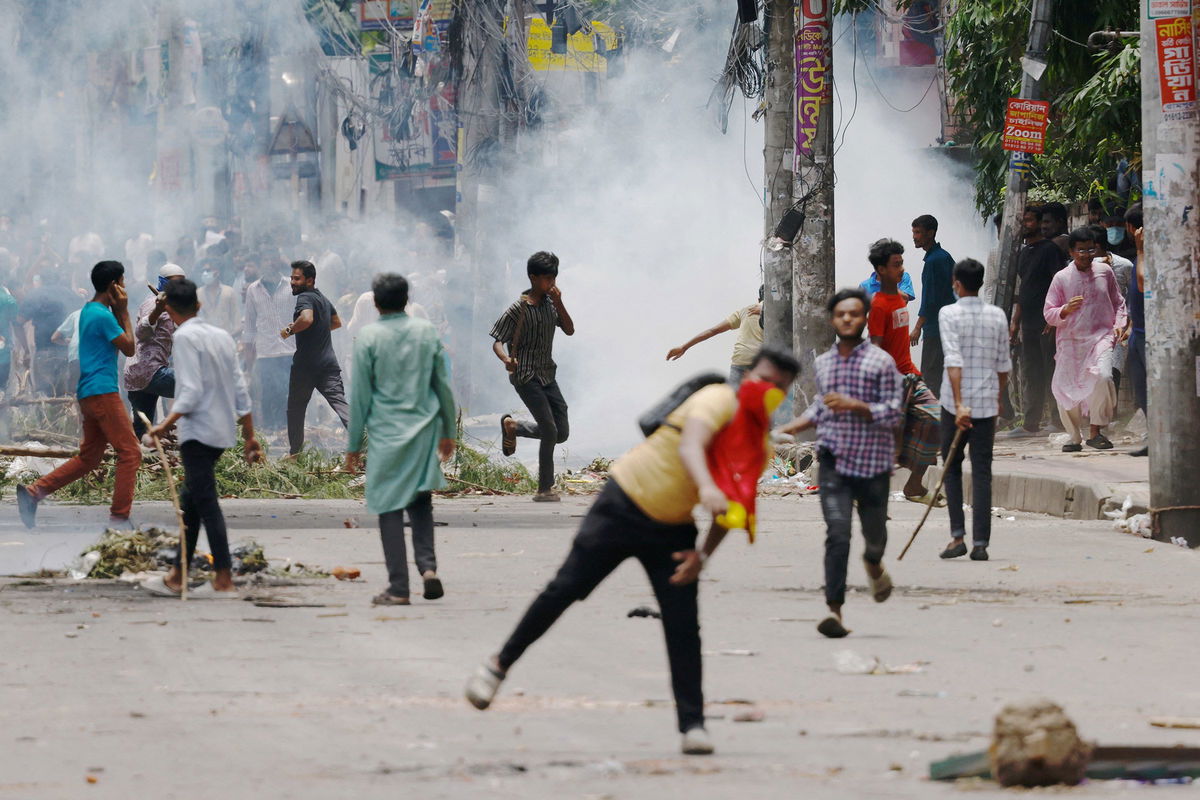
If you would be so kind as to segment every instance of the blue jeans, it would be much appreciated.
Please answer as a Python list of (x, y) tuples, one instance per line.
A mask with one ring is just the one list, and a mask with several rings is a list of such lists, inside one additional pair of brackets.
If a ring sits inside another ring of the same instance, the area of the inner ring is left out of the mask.
[(819, 453), (819, 470), (818, 477), (820, 502), (827, 529), (825, 548), (825, 592), (827, 604), (832, 607), (844, 606), (848, 560), (850, 546), (853, 504), (857, 501), (859, 517), (866, 546), (863, 559), (872, 564), (879, 564), (882, 560), (887, 540), (886, 526), (890, 476), (888, 471), (872, 477), (857, 477), (844, 475), (837, 471), (835, 457), (823, 448)]
[(255, 363), (260, 383), (261, 397), (261, 427), (266, 430), (277, 431), (285, 429), (287, 425), (287, 408), (292, 356), (259, 357)]
[(164, 366), (155, 372), (149, 383), (142, 390), (131, 390), (127, 392), (133, 415), (133, 431), (139, 441), (146, 431), (146, 427), (140, 417), (139, 412), (144, 413), (151, 423), (155, 422), (157, 405), (161, 397), (173, 398), (175, 393), (175, 375), (172, 367)]

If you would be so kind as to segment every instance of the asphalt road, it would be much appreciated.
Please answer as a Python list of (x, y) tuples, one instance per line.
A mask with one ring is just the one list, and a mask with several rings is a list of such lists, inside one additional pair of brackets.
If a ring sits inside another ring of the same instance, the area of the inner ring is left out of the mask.
[[(437, 501), (438, 547), (446, 598), (385, 610), (368, 605), (385, 575), (378, 540), (369, 517), (359, 503), (334, 501), (228, 502), (232, 539), (257, 538), (273, 560), (363, 569), (361, 582), (321, 580), (243, 590), (249, 595), (303, 607), (265, 607), (246, 602), (157, 600), (119, 582), (0, 580), (0, 797), (309, 798), (342, 797), (636, 798), (653, 797), (925, 798), (997, 793), (987, 785), (933, 784), (926, 779), (929, 761), (986, 747), (994, 713), (1003, 702), (1044, 695), (1062, 703), (1086, 737), (1107, 744), (1200, 744), (1200, 731), (1152, 729), (1152, 715), (1200, 716), (1193, 654), (1199, 594), (1196, 553), (1114, 532), (1108, 524), (1029, 516), (995, 521), (991, 562), (939, 561), (947, 525), (939, 513), (903, 563), (893, 561), (921, 509), (893, 502), (889, 559), (898, 590), (885, 605), (866, 597), (856, 537), (846, 621), (852, 636), (836, 642), (820, 638), (823, 530), (815, 497), (764, 500), (757, 544), (732, 536), (704, 573), (701, 595), (709, 728), (719, 751), (713, 757), (680, 757), (659, 624), (625, 614), (654, 600), (636, 563), (629, 563), (573, 610), (516, 666), (492, 710), (477, 713), (460, 696), (466, 677), (483, 656), (495, 651), (534, 593), (555, 570), (589, 501), (579, 497), (552, 507), (516, 498)], [(46, 506), (43, 533), (25, 532), (10, 504), (0, 507), (0, 572), (89, 540), (104, 509)], [(836, 665), (867, 659), (920, 671), (880, 675), (842, 674)], [(138, 504), (136, 519), (168, 526), (172, 515), (166, 504)], [(1096, 783), (1072, 794), (1109, 795), (1112, 787)], [(761, 710), (761, 722), (734, 722), (736, 714)]]

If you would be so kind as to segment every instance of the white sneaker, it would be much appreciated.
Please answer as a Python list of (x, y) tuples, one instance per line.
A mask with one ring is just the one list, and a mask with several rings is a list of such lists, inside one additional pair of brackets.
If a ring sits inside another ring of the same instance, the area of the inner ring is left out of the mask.
[(704, 727), (694, 727), (683, 734), (682, 739), (681, 752), (686, 755), (708, 755), (714, 753), (715, 749)]
[(489, 659), (481, 664), (467, 682), (465, 693), (466, 698), (476, 709), (485, 710), (489, 707), (505, 676), (495, 670)]

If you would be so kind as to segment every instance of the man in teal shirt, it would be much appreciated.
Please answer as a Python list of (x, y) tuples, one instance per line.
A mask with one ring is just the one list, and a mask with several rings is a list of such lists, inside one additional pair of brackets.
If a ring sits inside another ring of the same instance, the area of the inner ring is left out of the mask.
[(130, 357), (135, 353), (134, 335), (127, 308), (128, 299), (124, 286), (124, 266), (117, 261), (100, 261), (90, 272), (96, 295), (81, 309), (78, 327), (80, 374), (77, 389), (83, 433), (79, 454), (33, 484), (15, 488), (20, 517), (28, 528), (35, 527), (37, 504), (48, 495), (82, 477), (99, 466), (107, 446), (111, 444), (117, 454), (116, 480), (108, 527), (128, 528), (137, 472), (142, 457), (128, 414), (117, 388), (117, 350)]
[(446, 354), (432, 322), (407, 316), (408, 283), (401, 275), (385, 274), (375, 277), (372, 288), (380, 319), (362, 329), (355, 343), (351, 381), (349, 437), (346, 459), (346, 471), (358, 471), (367, 430), (370, 438), (366, 488), (367, 511), (378, 515), (390, 586), (373, 599), (375, 605), (409, 605), (409, 579), (403, 520), (406, 511), (411, 524), (415, 561), (422, 576), (425, 600), (439, 599), (444, 593), (436, 568), (431, 492), (446, 485), (440, 462), (450, 459), (455, 449), (456, 413)]
[(920, 369), (926, 383), (935, 396), (940, 398), (944, 359), (938, 323), (938, 316), (941, 309), (956, 302), (953, 286), (954, 259), (936, 240), (938, 225), (937, 218), (927, 214), (918, 217), (912, 221), (912, 235), (915, 246), (926, 251), (922, 273), (922, 295), (918, 319), (910, 335), (910, 345), (916, 347), (923, 333), (925, 340), (921, 352)]

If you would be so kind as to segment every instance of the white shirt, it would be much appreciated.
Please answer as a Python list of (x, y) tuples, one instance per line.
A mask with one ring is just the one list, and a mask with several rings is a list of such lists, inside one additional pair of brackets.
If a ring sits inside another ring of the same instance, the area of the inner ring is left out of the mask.
[(249, 285), (246, 290), (242, 341), (254, 346), (257, 359), (283, 356), (291, 357), (295, 352), (295, 338), (281, 339), (279, 331), (293, 322), (296, 301), (291, 291), (289, 276), (282, 276), (273, 294), (269, 294), (263, 285), (264, 278)]
[(1007, 321), (1003, 310), (976, 297), (960, 297), (957, 302), (942, 309), (939, 314), (939, 326), (944, 357), (941, 406), (953, 415), (957, 411), (948, 373), (950, 367), (962, 368), (961, 403), (971, 408), (971, 418), (980, 419), (997, 416), (999, 412), (999, 373), (1011, 372), (1010, 342)]
[(177, 426), (179, 442), (195, 440), (211, 447), (228, 448), (236, 443), (235, 422), (251, 411), (251, 400), (245, 379), (238, 362), (234, 340), (226, 331), (197, 318), (191, 318), (178, 327), (174, 336), (173, 358), (176, 381), (175, 400), (171, 411), (183, 415)]

